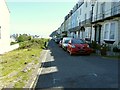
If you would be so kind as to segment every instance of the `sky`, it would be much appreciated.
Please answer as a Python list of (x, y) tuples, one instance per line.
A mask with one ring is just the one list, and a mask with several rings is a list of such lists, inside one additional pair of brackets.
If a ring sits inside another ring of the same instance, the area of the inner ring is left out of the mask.
[(64, 18), (74, 6), (77, 2), (77, 0), (71, 1), (70, 0), (65, 2), (66, 1), (53, 0), (51, 1), (47, 0), (41, 1), (43, 0), (28, 0), (24, 1), (20, 0), (21, 1), (10, 0), (6, 0), (7, 2), (8, 7), (10, 11), (10, 34), (16, 34), (16, 33), (20, 34), (24, 34), (39, 35), (42, 37), (48, 37), (51, 33), (59, 28), (61, 24), (64, 20)]

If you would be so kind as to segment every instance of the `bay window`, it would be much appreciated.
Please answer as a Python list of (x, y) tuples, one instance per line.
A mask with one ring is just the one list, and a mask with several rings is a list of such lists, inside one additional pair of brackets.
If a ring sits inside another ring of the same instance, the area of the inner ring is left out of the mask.
[(116, 28), (116, 23), (114, 22), (109, 23), (105, 24), (104, 29), (104, 40), (115, 40), (115, 33), (116, 29), (115, 26)]
[(111, 23), (110, 30), (110, 39), (115, 39), (115, 23)]
[(104, 39), (109, 39), (109, 24), (105, 24), (105, 30), (104, 35)]

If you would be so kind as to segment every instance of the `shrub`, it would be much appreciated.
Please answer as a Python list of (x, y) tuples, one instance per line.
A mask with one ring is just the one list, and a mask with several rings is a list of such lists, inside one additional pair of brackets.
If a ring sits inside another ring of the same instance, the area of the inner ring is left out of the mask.
[(17, 42), (11, 42), (10, 45), (18, 44), (17, 43)]
[(114, 47), (113, 48), (113, 52), (120, 52), (120, 49), (116, 46)]
[(107, 55), (108, 46), (106, 44), (102, 44), (101, 47), (100, 52), (102, 53), (100, 54), (104, 56)]
[(18, 42), (22, 42), (26, 41), (31, 40), (31, 36), (26, 35), (28, 34), (22, 34), (24, 35), (20, 35), (17, 39)]
[(98, 45), (96, 41), (92, 41), (91, 46), (91, 48), (95, 49), (100, 50), (101, 46), (99, 43)]
[(35, 39), (37, 38), (29, 40), (28, 41), (20, 42), (20, 46), (19, 49), (23, 49), (34, 48), (44, 48), (44, 43), (49, 41), (47, 40), (49, 39), (42, 39), (44, 38), (40, 39)]

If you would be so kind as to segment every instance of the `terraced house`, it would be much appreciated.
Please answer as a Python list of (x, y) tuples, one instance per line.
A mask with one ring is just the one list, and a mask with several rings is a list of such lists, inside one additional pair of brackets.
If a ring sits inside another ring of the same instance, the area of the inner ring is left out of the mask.
[(10, 46), (10, 37), (9, 28), (10, 22), (9, 24), (10, 13), (6, 4), (5, 0), (0, 0), (0, 54), (1, 54), (7, 51)]
[(100, 44), (104, 43), (113, 44), (118, 44), (120, 41), (120, 0), (86, 0), (79, 0), (70, 12), (65, 17), (64, 21), (59, 28), (60, 31), (61, 29), (61, 32), (67, 32), (67, 36), (71, 36), (77, 38), (85, 39), (87, 41), (95, 41)]

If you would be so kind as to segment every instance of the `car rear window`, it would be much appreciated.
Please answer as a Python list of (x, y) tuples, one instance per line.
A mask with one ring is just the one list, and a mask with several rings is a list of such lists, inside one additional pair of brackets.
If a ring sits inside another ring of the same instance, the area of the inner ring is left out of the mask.
[(72, 40), (72, 43), (75, 44), (85, 44), (85, 41), (83, 40), (77, 39)]
[(71, 40), (64, 40), (64, 44), (65, 42), (66, 44)]

